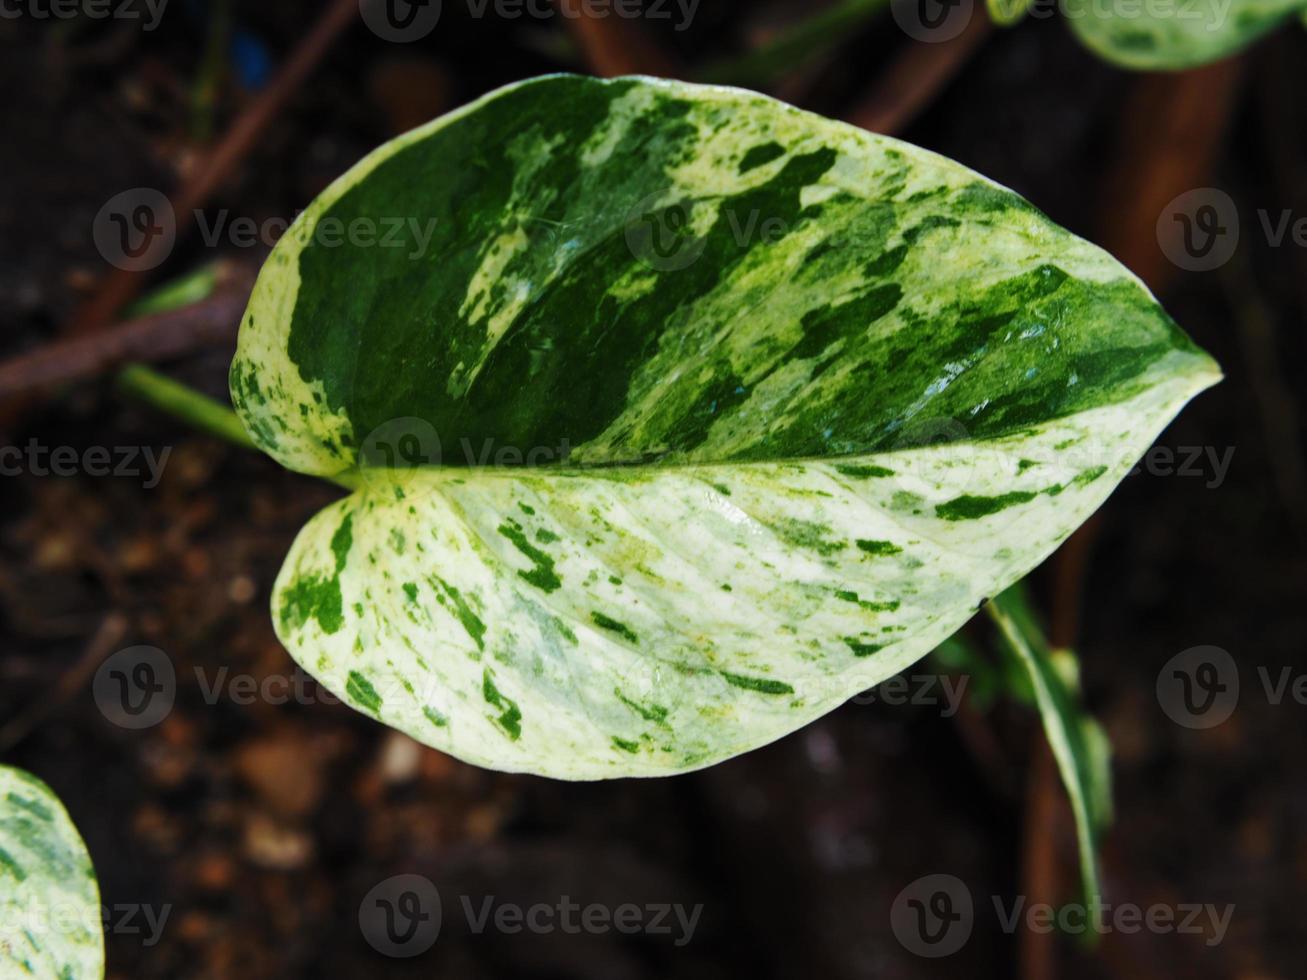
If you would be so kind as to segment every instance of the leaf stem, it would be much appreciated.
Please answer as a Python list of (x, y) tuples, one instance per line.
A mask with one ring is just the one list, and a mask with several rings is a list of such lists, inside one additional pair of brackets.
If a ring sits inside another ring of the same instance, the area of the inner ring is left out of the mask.
[(1092, 724), (1076, 704), (1076, 694), (1057, 670), (1053, 655), (1019, 584), (985, 603), (985, 610), (996, 625), (1008, 649), (1027, 670), (1048, 742), (1068, 793), (1075, 821), (1080, 854), (1082, 892), (1095, 926), (1101, 925), (1101, 888), (1097, 858), (1097, 842), (1107, 818), (1109, 786), (1105, 758), (1097, 761), (1089, 736)]
[[(249, 435), (235, 412), (219, 402), (142, 364), (130, 364), (122, 369), (117, 376), (118, 385), (125, 393), (178, 418), (198, 429), (241, 448), (256, 450), (260, 449)], [(350, 472), (320, 477), (346, 490), (355, 490), (356, 483)]]
[(258, 449), (233, 411), (215, 400), (142, 364), (128, 364), (119, 373), (116, 380), (123, 392), (172, 415), (201, 430), (242, 448)]

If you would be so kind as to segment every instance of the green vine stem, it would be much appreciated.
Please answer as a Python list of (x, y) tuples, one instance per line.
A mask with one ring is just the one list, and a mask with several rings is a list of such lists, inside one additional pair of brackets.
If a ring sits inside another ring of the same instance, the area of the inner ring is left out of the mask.
[(219, 402), (142, 364), (131, 364), (121, 370), (117, 380), (122, 391), (188, 423), (196, 428), (243, 448), (253, 449), (257, 448), (234, 412)]
[[(233, 411), (218, 401), (166, 376), (143, 364), (130, 364), (120, 371), (117, 378), (120, 389), (130, 396), (172, 415), (200, 430), (242, 448), (255, 450), (259, 449)], [(348, 472), (325, 478), (348, 491), (355, 489), (355, 482)]]

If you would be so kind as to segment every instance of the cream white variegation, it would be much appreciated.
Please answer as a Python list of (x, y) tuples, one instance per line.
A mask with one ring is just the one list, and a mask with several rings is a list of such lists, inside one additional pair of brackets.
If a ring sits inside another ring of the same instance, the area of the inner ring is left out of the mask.
[[(1220, 375), (1130, 274), (1101, 251), (1060, 229), (1015, 195), (942, 157), (739, 90), (635, 78), (608, 81), (553, 75), (502, 89), (374, 152), (317, 199), (275, 250), (257, 282), (232, 369), (233, 401), (255, 441), (286, 466), (358, 487), (305, 526), (285, 563), (272, 600), (278, 634), (303, 666), (356, 707), (426, 743), (486, 767), (576, 779), (671, 773), (708, 765), (781, 737), (918, 659), (1044, 558), (1100, 504), (1181, 406)], [(402, 248), (346, 241), (367, 224), (410, 229)]]
[(94, 980), (104, 976), (104, 956), (99, 893), (94, 870), (85, 846), (62, 804), (42, 781), (18, 769), (0, 765), (0, 977), (42, 980)]

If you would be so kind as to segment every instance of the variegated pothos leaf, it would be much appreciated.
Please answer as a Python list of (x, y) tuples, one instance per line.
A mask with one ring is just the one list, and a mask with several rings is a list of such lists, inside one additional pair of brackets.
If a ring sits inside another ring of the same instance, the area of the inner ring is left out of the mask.
[(11, 767), (0, 766), (0, 977), (40, 980), (94, 980), (104, 976), (104, 956), (99, 891), (90, 856), (67, 812), (50, 788), (33, 775)]
[[(712, 764), (786, 734), (922, 657), (992, 596), (1030, 570), (1094, 510), (1181, 406), (1220, 375), (1130, 274), (1100, 250), (1058, 228), (1016, 195), (939, 156), (744, 91), (654, 80), (549, 76), (505, 88), (378, 149), (319, 196), (278, 245), (258, 279), (232, 368), (232, 398), (254, 439), (288, 468), (356, 483), (359, 489), (313, 518), (298, 537), (274, 590), (277, 633), (304, 667), (359, 709), (459, 758), (494, 768), (572, 778), (663, 774)], [(400, 248), (344, 242), (397, 219), (410, 223)]]
[(1176, 70), (1199, 66), (1234, 54), (1305, 7), (1304, 0), (1142, 0), (1061, 0), (1062, 13), (1082, 42), (1101, 57), (1127, 68), (1147, 70)]

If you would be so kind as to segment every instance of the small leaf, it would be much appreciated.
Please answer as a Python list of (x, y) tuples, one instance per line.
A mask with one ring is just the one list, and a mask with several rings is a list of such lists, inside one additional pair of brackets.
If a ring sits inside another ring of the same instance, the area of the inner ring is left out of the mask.
[[(256, 443), (288, 467), (359, 487), (308, 522), (277, 580), (272, 606), (278, 635), (304, 667), (357, 708), (427, 743), (482, 766), (571, 778), (663, 774), (708, 765), (779, 738), (924, 657), (994, 595), (1028, 572), (1095, 509), (1182, 405), (1220, 376), (1132, 275), (1100, 250), (1059, 229), (1016, 195), (941, 157), (744, 91), (653, 80), (549, 76), (505, 88), (376, 150), (313, 203), (271, 254), (254, 291), (232, 368), (233, 401)], [(397, 218), (402, 247), (359, 244)]]
[(1028, 674), (1046, 735), (1069, 796), (1076, 825), (1080, 851), (1082, 887), (1085, 904), (1096, 917), (1101, 915), (1101, 888), (1097, 864), (1097, 843), (1111, 819), (1110, 747), (1101, 727), (1080, 708), (1075, 656), (1066, 650), (1051, 651), (1019, 585), (1012, 587), (989, 603), (986, 608), (997, 624), (1008, 650)]
[(41, 980), (90, 979), (104, 976), (104, 955), (99, 892), (94, 871), (85, 846), (62, 804), (44, 782), (18, 769), (0, 765), (0, 976), (31, 977)]
[(1232, 55), (1304, 8), (1304, 0), (1198, 0), (1177, 4), (1139, 4), (1125, 0), (1105, 4), (1098, 0), (1063, 0), (1061, 10), (1079, 39), (1096, 54), (1123, 67), (1148, 70), (1178, 70), (1202, 65)]
[(1027, 13), (1033, 4), (1035, 0), (986, 0), (986, 5), (991, 18), (998, 26), (1010, 26), (1020, 21)]

